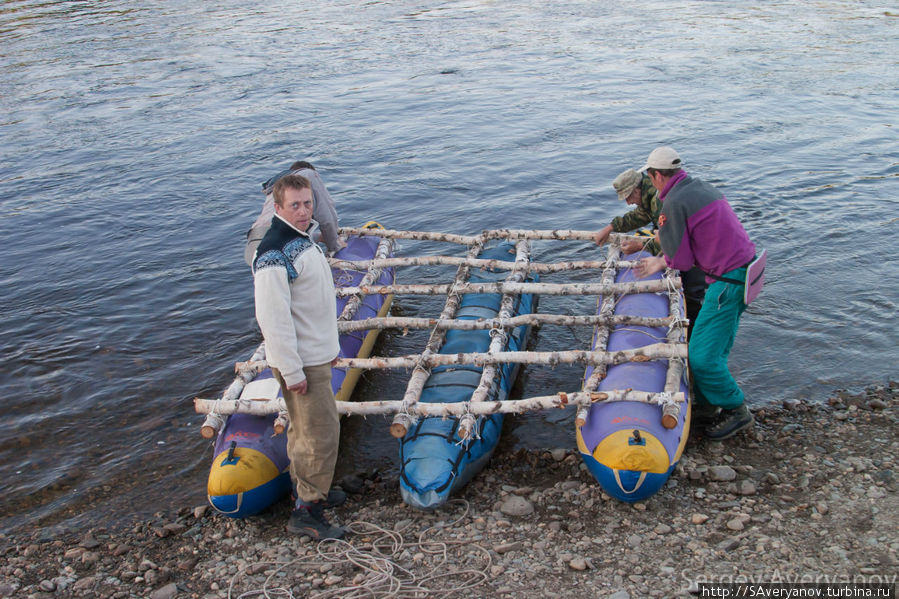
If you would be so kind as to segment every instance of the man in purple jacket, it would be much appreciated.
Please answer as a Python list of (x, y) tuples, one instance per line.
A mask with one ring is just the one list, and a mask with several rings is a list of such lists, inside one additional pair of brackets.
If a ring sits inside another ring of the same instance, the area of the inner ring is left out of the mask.
[(685, 272), (695, 265), (704, 272), (710, 285), (689, 341), (689, 363), (692, 374), (695, 403), (693, 418), (694, 423), (706, 422), (705, 435), (712, 440), (724, 440), (753, 424), (753, 417), (744, 402), (744, 395), (728, 369), (727, 363), (741, 316), (746, 307), (743, 298), (746, 268), (755, 256), (755, 247), (723, 194), (711, 185), (689, 176), (682, 168), (681, 158), (672, 147), (659, 147), (652, 151), (643, 169), (659, 192), (663, 205), (658, 224), (662, 255), (641, 260), (635, 268), (640, 277), (663, 270), (665, 266)]

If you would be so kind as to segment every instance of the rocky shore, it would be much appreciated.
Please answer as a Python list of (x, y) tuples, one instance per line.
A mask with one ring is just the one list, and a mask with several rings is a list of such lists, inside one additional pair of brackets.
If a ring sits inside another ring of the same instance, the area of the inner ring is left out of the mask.
[(190, 506), (118, 529), (95, 528), (71, 537), (51, 537), (39, 529), (0, 537), (0, 597), (203, 598), (268, 596), (295, 597), (457, 596), (462, 597), (606, 597), (615, 599), (690, 596), (700, 582), (894, 582), (899, 571), (899, 484), (896, 473), (899, 446), (899, 382), (892, 382), (857, 393), (837, 392), (828, 401), (812, 404), (796, 401), (755, 410), (756, 427), (723, 444), (692, 438), (669, 484), (653, 498), (630, 506), (605, 496), (571, 448), (496, 454), (488, 467), (450, 504), (432, 513), (417, 512), (401, 503), (396, 477), (359, 475), (343, 481), (357, 491), (332, 517), (355, 532), (344, 542), (315, 543), (284, 532), (289, 508), (286, 502), (255, 518), (231, 521), (202, 506)]

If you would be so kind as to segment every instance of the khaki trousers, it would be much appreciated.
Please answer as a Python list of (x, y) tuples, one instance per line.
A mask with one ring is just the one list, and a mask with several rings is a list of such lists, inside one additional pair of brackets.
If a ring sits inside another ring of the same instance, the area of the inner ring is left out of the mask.
[(331, 386), (331, 367), (329, 362), (318, 366), (304, 366), (303, 371), (307, 380), (307, 393), (302, 395), (289, 390), (280, 372), (273, 368), (273, 374), (280, 384), (289, 415), (289, 424), (287, 432), (287, 451), (290, 462), (289, 471), (299, 499), (305, 502), (313, 502), (325, 499), (331, 486), (338, 454), (340, 423)]

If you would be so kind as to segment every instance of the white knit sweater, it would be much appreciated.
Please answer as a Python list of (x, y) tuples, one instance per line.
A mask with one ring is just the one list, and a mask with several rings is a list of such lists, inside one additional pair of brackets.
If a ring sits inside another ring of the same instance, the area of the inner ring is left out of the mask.
[[(256, 317), (265, 341), (267, 362), (281, 372), (289, 387), (304, 381), (303, 365), (313, 366), (328, 363), (337, 357), (340, 349), (336, 324), (336, 297), (332, 274), (325, 255), (307, 232), (300, 231), (276, 215), (272, 222), (272, 227), (261, 242), (253, 265), (255, 294)], [(314, 220), (308, 231), (313, 231), (316, 224)]]

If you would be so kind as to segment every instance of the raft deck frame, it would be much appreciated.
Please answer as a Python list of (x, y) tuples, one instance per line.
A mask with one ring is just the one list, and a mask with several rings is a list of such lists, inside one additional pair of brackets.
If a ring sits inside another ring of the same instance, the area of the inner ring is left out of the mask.
[[(403, 356), (338, 359), (336, 368), (381, 369), (413, 369), (401, 401), (336, 402), (340, 415), (395, 414), (389, 432), (400, 439), (419, 417), (460, 417), (460, 437), (467, 438), (479, 415), (577, 407), (576, 426), (584, 426), (591, 403), (603, 401), (634, 401), (659, 405), (662, 425), (672, 429), (678, 421), (685, 394), (679, 390), (687, 356), (686, 321), (681, 315), (679, 272), (667, 268), (660, 280), (615, 283), (617, 270), (634, 266), (632, 261), (620, 261), (621, 240), (647, 238), (612, 233), (606, 261), (530, 262), (531, 240), (592, 241), (592, 231), (493, 229), (471, 236), (442, 233), (342, 227), (342, 235), (375, 236), (382, 237), (374, 259), (361, 261), (329, 260), (332, 267), (367, 272), (358, 286), (337, 288), (337, 296), (352, 296), (338, 319), (339, 333), (377, 329), (431, 329), (430, 337), (421, 353)], [(581, 390), (516, 400), (484, 401), (503, 363), (539, 364), (584, 363), (595, 368)], [(278, 414), (274, 432), (281, 433), (286, 427), (286, 406), (283, 399), (239, 399), (246, 384), (267, 367), (263, 342), (247, 361), (235, 364), (236, 378), (219, 399), (195, 399), (195, 411), (207, 415), (200, 432), (210, 439), (222, 428), (226, 416), (238, 412), (255, 415)], [(596, 326), (596, 350), (538, 351), (503, 352), (508, 331), (522, 325)], [(432, 367), (449, 363), (484, 366), (480, 382), (469, 401), (456, 403), (423, 403), (418, 401)], [(437, 318), (385, 317), (351, 320), (365, 296), (370, 294), (447, 295), (443, 310)], [(664, 392), (655, 393), (626, 389), (596, 391), (610, 364), (668, 360)], [(596, 295), (600, 300), (598, 315), (543, 314), (509, 315), (517, 294), (554, 295)], [(375, 285), (383, 268), (433, 265), (457, 266), (455, 277), (451, 283)], [(635, 349), (610, 352), (606, 350), (610, 332), (617, 325), (668, 326), (667, 341)], [(669, 317), (657, 318), (613, 315), (619, 297), (633, 293), (667, 293), (670, 307)], [(489, 329), (493, 338), (487, 353), (439, 354), (446, 332), (451, 329)], [(471, 320), (454, 319), (464, 293), (503, 293), (502, 307), (498, 318)], [(422, 256), (390, 257), (398, 239), (452, 243), (467, 247), (466, 256)], [(575, 270), (598, 270), (600, 283), (524, 283), (528, 273), (565, 273)], [(476, 258), (486, 243), (493, 240), (516, 241), (516, 261), (488, 260)], [(467, 280), (473, 267), (510, 271), (505, 282), (473, 284)]]

